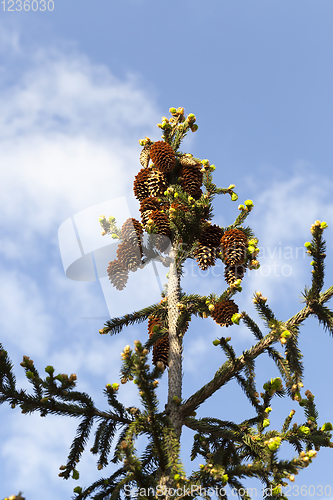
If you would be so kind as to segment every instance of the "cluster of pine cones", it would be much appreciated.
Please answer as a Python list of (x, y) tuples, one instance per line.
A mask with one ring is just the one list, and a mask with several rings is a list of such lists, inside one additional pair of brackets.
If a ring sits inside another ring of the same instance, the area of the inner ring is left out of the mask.
[[(109, 264), (107, 271), (111, 282), (118, 290), (124, 289), (128, 279), (129, 271), (135, 271), (140, 265), (143, 257), (141, 238), (144, 229), (155, 234), (155, 246), (159, 251), (164, 252), (169, 248), (171, 237), (171, 230), (169, 222), (175, 211), (187, 212), (190, 208), (180, 202), (174, 201), (171, 205), (163, 200), (170, 183), (170, 176), (173, 172), (177, 164), (175, 153), (171, 145), (164, 141), (153, 142), (146, 138), (140, 157), (142, 168), (135, 177), (133, 191), (140, 203), (141, 223), (133, 218), (127, 219), (123, 225), (121, 231), (122, 242), (119, 246), (117, 252), (117, 258)], [(200, 268), (205, 271), (209, 266), (214, 266), (217, 256), (221, 256), (225, 264), (224, 278), (229, 285), (244, 277), (249, 258), (247, 254), (248, 238), (242, 229), (233, 228), (224, 232), (220, 227), (207, 222), (199, 238), (198, 244), (195, 249), (194, 255)], [(179, 163), (177, 167), (177, 181), (185, 192), (195, 200), (199, 200), (202, 195), (203, 174), (201, 168), (201, 164), (190, 155), (183, 155), (178, 158)], [(232, 324), (231, 319), (233, 315), (238, 312), (238, 306), (231, 300), (226, 299), (216, 303), (211, 311), (211, 317), (222, 326), (228, 326)], [(169, 344), (168, 335), (155, 342), (153, 350), (153, 363), (162, 362), (164, 366), (168, 366)], [(148, 331), (151, 336), (155, 325), (160, 326), (160, 319), (150, 316), (148, 324)], [(154, 163), (149, 166), (150, 159)]]
[(117, 253), (117, 258), (109, 263), (107, 270), (108, 275), (111, 282), (114, 287), (119, 290), (123, 290), (125, 287), (128, 279), (129, 271), (136, 271), (139, 266), (140, 266), (142, 257), (142, 249), (141, 236), (143, 233), (142, 225), (135, 218), (130, 218), (126, 220), (121, 229), (122, 243), (118, 246)]

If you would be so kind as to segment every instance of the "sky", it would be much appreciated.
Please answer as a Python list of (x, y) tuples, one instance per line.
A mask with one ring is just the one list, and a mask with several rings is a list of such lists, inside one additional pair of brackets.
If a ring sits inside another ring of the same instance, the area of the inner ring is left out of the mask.
[[(214, 182), (223, 188), (235, 183), (239, 201), (233, 203), (226, 195), (216, 199), (213, 222), (226, 227), (238, 216), (238, 204), (252, 198), (255, 206), (247, 221), (259, 239), (261, 269), (247, 273), (243, 281), (243, 292), (236, 297), (239, 308), (258, 320), (252, 302), (253, 291), (261, 290), (279, 319), (285, 321), (302, 308), (300, 294), (311, 281), (310, 258), (305, 254), (304, 243), (310, 240), (310, 225), (317, 219), (328, 222), (325, 290), (332, 284), (333, 212), (331, 167), (333, 162), (333, 65), (332, 1), (328, 0), (221, 1), (171, 0), (165, 3), (148, 0), (51, 1), (46, 4), (34, 1), (34, 11), (19, 10), (20, 2), (1, 2), (0, 27), (0, 340), (14, 363), (18, 387), (29, 388), (20, 364), (23, 354), (33, 359), (41, 374), (47, 365), (53, 365), (57, 373), (77, 373), (77, 389), (88, 392), (102, 410), (107, 406), (102, 393), (105, 384), (119, 381), (120, 353), (126, 345), (147, 338), (147, 324), (129, 328), (115, 337), (102, 336), (97, 332), (111, 315), (118, 316), (159, 301), (166, 270), (158, 268), (158, 280), (151, 267), (132, 274), (126, 291), (114, 291), (103, 273), (104, 250), (110, 242), (100, 237), (99, 215), (116, 215), (120, 226), (128, 216), (139, 218), (139, 205), (132, 192), (133, 180), (140, 167), (138, 140), (148, 135), (154, 141), (161, 139), (157, 124), (173, 105), (197, 116), (198, 131), (186, 138), (181, 149), (216, 165)], [(22, 491), (27, 500), (70, 499), (75, 485), (87, 486), (102, 475), (88, 450), (78, 466), (80, 481), (59, 479), (59, 468), (66, 460), (77, 422), (58, 416), (25, 415), (4, 405), (0, 409), (0, 499)], [(222, 329), (210, 319), (192, 321), (184, 342), (184, 398), (208, 382), (224, 360), (222, 352), (211, 344), (217, 337), (230, 335), (237, 354), (253, 345), (252, 337), (243, 324)], [(301, 330), (300, 345), (304, 355), (304, 388), (313, 391), (322, 423), (333, 420), (331, 356), (333, 339), (311, 317)], [(198, 415), (242, 420), (254, 414), (240, 388), (232, 382), (203, 405)], [(327, 486), (325, 498), (333, 498), (332, 450), (322, 449), (309, 468), (297, 476), (294, 486)], [(188, 266), (183, 285), (186, 292), (221, 294), (225, 288), (221, 268), (203, 273), (196, 267)], [(286, 415), (295, 408), (295, 422), (303, 422), (303, 412), (294, 401), (273, 401), (272, 425), (280, 428)], [(262, 356), (258, 361), (257, 386), (278, 375), (275, 366)], [(133, 384), (120, 387), (119, 400), (130, 406), (137, 401)], [(192, 433), (184, 429), (182, 454), (188, 473), (194, 465), (187, 459)], [(166, 375), (158, 388), (162, 409), (166, 398)], [(95, 255), (96, 275), (90, 252)]]

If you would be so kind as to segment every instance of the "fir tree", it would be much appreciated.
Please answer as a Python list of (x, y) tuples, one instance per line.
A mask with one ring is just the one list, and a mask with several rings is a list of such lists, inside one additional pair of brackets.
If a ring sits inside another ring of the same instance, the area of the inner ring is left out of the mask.
[[(196, 119), (192, 113), (185, 117), (183, 108), (170, 108), (171, 119), (164, 117), (158, 126), (163, 132), (162, 140), (154, 142), (149, 138), (139, 141), (143, 148), (140, 157), (141, 168), (134, 180), (134, 193), (140, 204), (141, 222), (131, 218), (118, 228), (114, 217), (101, 216), (102, 234), (121, 240), (116, 259), (109, 264), (108, 273), (112, 286), (121, 291), (126, 285), (129, 273), (143, 267), (153, 260), (161, 261), (169, 269), (167, 287), (160, 302), (118, 318), (109, 319), (101, 330), (100, 334), (118, 334), (126, 326), (148, 321), (148, 337), (125, 347), (122, 353), (121, 384), (134, 381), (139, 391), (141, 407), (125, 407), (118, 398), (119, 383), (108, 384), (104, 391), (109, 407), (105, 410), (98, 409), (89, 395), (75, 389), (76, 375), (56, 374), (52, 366), (45, 367), (46, 377), (41, 377), (32, 360), (25, 355), (21, 364), (32, 387), (32, 393), (17, 388), (12, 365), (5, 349), (0, 345), (0, 401), (21, 408), (22, 413), (40, 412), (41, 416), (56, 414), (78, 418), (80, 422), (65, 465), (60, 466), (60, 477), (78, 479), (77, 465), (95, 423), (94, 440), (91, 452), (97, 456), (98, 470), (106, 469), (105, 476), (89, 486), (74, 488), (74, 499), (117, 500), (135, 489), (137, 498), (195, 498), (206, 494), (202, 492), (212, 487), (219, 498), (227, 498), (227, 485), (239, 491), (246, 486), (246, 478), (257, 478), (263, 483), (264, 495), (285, 500), (282, 488), (302, 469), (310, 464), (321, 447), (331, 447), (332, 423), (320, 423), (312, 392), (306, 390), (302, 396), (303, 361), (298, 342), (300, 327), (307, 317), (315, 315), (329, 333), (333, 335), (333, 314), (326, 304), (333, 294), (333, 286), (323, 292), (325, 248), (323, 233), (328, 224), (317, 220), (311, 227), (312, 241), (304, 244), (312, 260), (312, 283), (303, 293), (304, 307), (289, 319), (278, 319), (260, 292), (254, 294), (253, 299), (257, 312), (264, 322), (265, 332), (245, 311), (239, 312), (236, 295), (242, 292), (241, 282), (245, 273), (258, 268), (258, 241), (251, 228), (243, 225), (254, 205), (250, 199), (239, 205), (239, 216), (227, 228), (212, 224), (214, 196), (228, 193), (233, 201), (238, 200), (232, 184), (227, 188), (218, 188), (213, 182), (214, 165), (179, 150), (181, 141), (188, 132), (197, 130)], [(243, 322), (253, 334), (256, 343), (237, 357), (230, 337), (222, 336), (213, 343), (222, 349), (226, 359), (210, 381), (193, 394), (182, 400), (182, 375), (183, 339), (192, 316), (210, 317), (223, 328)], [(196, 419), (196, 411), (200, 405), (233, 378), (238, 382), (253, 408), (253, 414), (245, 421), (237, 422), (208, 417)], [(219, 259), (225, 264), (225, 289), (221, 295), (186, 294), (181, 287), (181, 277), (186, 259), (194, 259), (202, 270), (214, 266)], [(291, 410), (278, 430), (270, 429), (271, 404), (275, 396), (292, 398), (304, 411), (304, 421), (299, 425), (292, 422), (295, 411)], [(180, 459), (181, 432), (184, 425), (194, 431), (191, 459), (201, 456), (203, 461), (198, 470), (186, 473)], [(282, 376), (267, 381), (261, 390), (255, 383), (255, 359), (265, 353), (269, 354)], [(168, 393), (164, 410), (159, 409), (156, 393), (158, 379), (168, 376)], [(290, 443), (297, 453), (290, 461), (279, 458), (279, 448), (282, 443)], [(136, 438), (146, 436), (146, 447), (139, 457), (135, 447)], [(152, 349), (152, 368), (147, 362)], [(282, 345), (282, 353), (273, 346), (278, 343)], [(106, 472), (110, 463), (114, 472)]]

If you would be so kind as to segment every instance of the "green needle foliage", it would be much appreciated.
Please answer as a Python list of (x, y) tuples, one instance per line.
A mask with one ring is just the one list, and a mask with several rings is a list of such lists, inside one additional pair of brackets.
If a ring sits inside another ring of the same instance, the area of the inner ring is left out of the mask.
[[(258, 314), (264, 323), (264, 331), (245, 311), (239, 312), (235, 299), (242, 290), (241, 281), (246, 271), (259, 268), (257, 240), (251, 228), (243, 225), (254, 205), (250, 199), (239, 205), (239, 214), (235, 221), (225, 228), (212, 224), (214, 196), (227, 193), (234, 202), (238, 198), (233, 185), (219, 189), (213, 182), (214, 165), (179, 150), (183, 138), (188, 132), (197, 130), (196, 119), (193, 113), (185, 117), (183, 108), (170, 108), (171, 118), (164, 117), (158, 126), (163, 132), (162, 141), (154, 142), (147, 137), (139, 142), (143, 148), (140, 158), (142, 168), (134, 180), (134, 193), (140, 203), (142, 222), (130, 218), (118, 229), (114, 217), (101, 216), (102, 234), (120, 240), (116, 259), (107, 267), (111, 284), (121, 291), (125, 286), (129, 274), (156, 259), (169, 268), (169, 280), (160, 302), (106, 322), (100, 333), (114, 335), (126, 327), (148, 321), (149, 336), (144, 342), (136, 341), (134, 347), (126, 346), (122, 352), (121, 383), (135, 383), (140, 397), (140, 407), (124, 407), (118, 397), (119, 383), (107, 384), (105, 389), (106, 409), (98, 409), (89, 395), (76, 389), (76, 375), (56, 374), (52, 366), (45, 367), (46, 377), (41, 377), (31, 358), (25, 356), (21, 364), (32, 387), (30, 392), (17, 388), (13, 367), (5, 350), (0, 344), (0, 402), (20, 407), (22, 413), (40, 412), (43, 417), (54, 414), (77, 418), (79, 423), (66, 463), (60, 467), (60, 477), (79, 480), (78, 464), (93, 430), (94, 438), (91, 451), (96, 457), (98, 470), (105, 469), (105, 476), (88, 486), (74, 488), (74, 499), (119, 500), (130, 493), (135, 498), (191, 499), (201, 496), (209, 498), (213, 491), (221, 499), (227, 498), (228, 487), (235, 488), (242, 498), (250, 498), (246, 491), (247, 478), (258, 478), (263, 486), (263, 496), (284, 499), (283, 487), (312, 462), (321, 447), (333, 447), (331, 423), (320, 423), (313, 395), (308, 389), (303, 393), (303, 362), (298, 343), (301, 325), (310, 316), (315, 316), (328, 332), (333, 335), (333, 314), (326, 304), (333, 294), (333, 286), (323, 292), (325, 248), (323, 233), (328, 224), (317, 220), (311, 227), (312, 241), (304, 244), (312, 260), (312, 284), (303, 293), (304, 307), (289, 319), (278, 319), (260, 292), (254, 292), (253, 301)], [(224, 328), (243, 322), (254, 336), (254, 345), (237, 357), (230, 337), (221, 337), (212, 343), (223, 351), (224, 361), (211, 380), (192, 394), (182, 398), (182, 342), (192, 317), (211, 318)], [(198, 419), (195, 412), (205, 401), (234, 378), (254, 409), (247, 420), (236, 422), (207, 417)], [(202, 270), (214, 266), (218, 260), (224, 262), (226, 287), (221, 295), (185, 294), (180, 285), (186, 259), (194, 259)], [(287, 415), (279, 430), (270, 429), (270, 415), (276, 396), (289, 398), (301, 407), (305, 417), (300, 425), (293, 423), (294, 409)], [(202, 463), (197, 470), (187, 474), (180, 459), (181, 432), (184, 425), (193, 431), (192, 460), (201, 457)], [(256, 384), (256, 358), (267, 353), (279, 369), (280, 377), (271, 378), (259, 389)], [(168, 376), (168, 396), (160, 409), (156, 393), (160, 378)], [(285, 461), (279, 457), (279, 447), (288, 442), (296, 452), (294, 458)], [(144, 449), (139, 455), (135, 443), (141, 435), (147, 440)], [(152, 367), (148, 358), (152, 349)], [(276, 343), (281, 345), (281, 352), (275, 347)]]

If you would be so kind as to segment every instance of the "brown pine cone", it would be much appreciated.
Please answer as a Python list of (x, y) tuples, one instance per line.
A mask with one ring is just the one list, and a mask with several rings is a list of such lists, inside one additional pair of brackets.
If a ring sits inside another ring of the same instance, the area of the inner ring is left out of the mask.
[(243, 264), (247, 257), (247, 245), (248, 239), (244, 232), (238, 229), (230, 229), (224, 233), (222, 237), (220, 242), (222, 249), (224, 260), (227, 265), (236, 265)]
[(222, 234), (222, 230), (219, 226), (215, 225), (210, 225), (204, 229), (200, 236), (199, 241), (202, 245), (210, 246), (215, 248), (219, 246)]
[[(169, 339), (167, 334), (164, 338), (159, 339), (153, 347), (153, 364), (156, 366), (159, 361), (163, 362), (165, 366), (168, 366), (169, 348)], [(160, 319), (153, 316), (150, 316), (148, 320), (148, 328), (149, 336), (151, 337), (153, 333), (153, 327), (156, 325), (161, 327), (161, 323)]]
[(175, 166), (175, 156), (173, 148), (166, 142), (162, 141), (158, 141), (153, 144), (150, 149), (150, 156), (153, 162), (156, 167), (160, 172), (167, 173), (173, 170)]
[(159, 251), (164, 252), (168, 248), (170, 244), (171, 232), (169, 224), (168, 217), (163, 213), (158, 210), (153, 210), (150, 215), (151, 220), (153, 220), (154, 224), (157, 228), (157, 234), (154, 235), (154, 240), (155, 246)]
[(143, 148), (140, 154), (140, 162), (142, 166), (142, 167), (147, 168), (149, 163), (150, 157), (150, 149), (152, 144), (153, 143), (149, 142)]
[(226, 266), (224, 271), (224, 275), (226, 282), (230, 285), (236, 281), (236, 280), (240, 279), (242, 280), (245, 274), (246, 270), (246, 265), (242, 264), (241, 265), (231, 266), (233, 265), (227, 266)]
[(212, 312), (211, 311), (211, 316), (215, 322), (221, 326), (225, 326), (227, 327), (233, 324), (231, 320), (232, 316), (240, 310), (233, 300), (223, 299), (225, 300), (220, 301), (216, 303)]
[(209, 267), (214, 265), (215, 263), (215, 249), (209, 246), (202, 245), (199, 243), (198, 247), (194, 250), (194, 255), (199, 266), (202, 270), (206, 270)]
[(135, 177), (133, 189), (135, 197), (140, 201), (141, 201), (150, 196), (149, 189), (148, 179), (150, 174), (150, 169), (148, 168), (142, 168)]
[(152, 169), (149, 173), (148, 180), (147, 178), (148, 193), (150, 193), (146, 196), (156, 197), (163, 196), (163, 195), (166, 190), (168, 186), (167, 180), (164, 174), (158, 170), (156, 169)]
[(108, 275), (112, 285), (118, 290), (122, 290), (125, 288), (128, 278), (128, 273), (127, 269), (122, 266), (120, 262), (116, 259), (115, 260), (110, 262), (107, 269), (107, 273)]
[(203, 180), (203, 175), (201, 171), (199, 166), (193, 166), (189, 167), (185, 166), (181, 166), (179, 173), (179, 182), (183, 190), (195, 199), (199, 199), (202, 194), (201, 188)]
[(153, 210), (160, 210), (161, 208), (161, 203), (157, 197), (149, 197), (141, 201), (140, 205), (140, 209), (142, 221), (144, 225), (146, 225), (148, 221)]
[(190, 167), (197, 166), (198, 164), (198, 163), (192, 156), (182, 155), (179, 160), (181, 165), (184, 166)]
[(138, 221), (134, 218), (128, 218), (124, 223), (121, 229), (121, 233), (122, 239), (126, 240), (130, 242), (134, 245), (138, 245), (141, 246), (141, 240), (140, 235), (143, 234), (143, 230), (141, 225), (139, 221)]
[(141, 259), (142, 255), (140, 245), (135, 245), (128, 241), (124, 241), (118, 246), (117, 253), (117, 257), (121, 265), (126, 269), (130, 271), (136, 271), (141, 263)]

